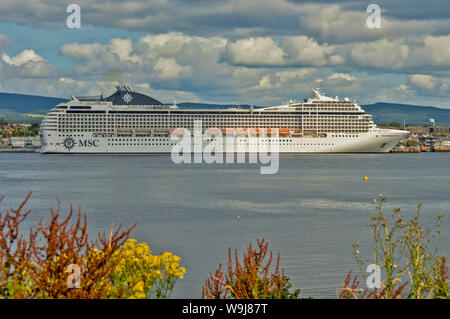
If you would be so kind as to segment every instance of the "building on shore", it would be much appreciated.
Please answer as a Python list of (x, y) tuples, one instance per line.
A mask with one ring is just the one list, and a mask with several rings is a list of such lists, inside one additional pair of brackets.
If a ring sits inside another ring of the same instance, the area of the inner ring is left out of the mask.
[(0, 148), (40, 148), (40, 140), (38, 136), (33, 136), (35, 137), (19, 137), (1, 138), (0, 141)]

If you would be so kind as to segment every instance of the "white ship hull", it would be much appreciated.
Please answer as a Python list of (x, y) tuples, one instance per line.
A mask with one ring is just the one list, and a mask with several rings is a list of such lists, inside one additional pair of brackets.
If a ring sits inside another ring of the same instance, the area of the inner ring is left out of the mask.
[[(245, 137), (224, 138), (222, 148), (223, 152), (246, 153), (262, 150), (276, 150), (275, 146), (278, 142), (278, 153), (384, 153), (388, 152), (406, 136), (408, 132), (397, 130), (388, 130), (380, 129), (370, 132), (351, 136), (345, 135), (334, 137), (319, 138), (315, 137), (267, 137), (258, 139)], [(178, 142), (172, 140), (168, 137), (95, 137), (90, 133), (69, 135), (54, 134), (41, 137), (41, 153), (107, 153), (111, 154), (118, 153), (142, 153), (146, 154), (157, 153), (171, 153), (173, 148)], [(203, 140), (203, 148), (211, 142)], [(74, 143), (64, 143), (67, 138), (71, 139)]]

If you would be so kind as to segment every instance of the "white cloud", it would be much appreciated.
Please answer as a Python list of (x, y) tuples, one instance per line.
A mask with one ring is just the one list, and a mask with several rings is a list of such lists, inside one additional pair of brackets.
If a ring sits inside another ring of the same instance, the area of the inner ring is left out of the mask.
[(278, 88), (280, 87), (280, 83), (272, 83), (272, 81), (269, 75), (264, 75), (260, 80), (258, 84), (250, 89), (257, 90), (265, 90)]
[(415, 46), (411, 54), (411, 62), (412, 66), (416, 65), (417, 66), (447, 67), (450, 67), (450, 34), (445, 36), (428, 36), (424, 37), (423, 41)]
[(286, 54), (283, 49), (278, 46), (270, 37), (252, 37), (245, 39), (240, 39), (235, 42), (230, 42), (226, 45), (225, 50), (222, 56), (224, 60), (236, 65), (257, 66), (280, 66), (285, 63), (284, 58)]
[[(262, 101), (272, 101), (272, 103), (279, 103), (283, 100), (287, 99), (289, 96), (294, 99), (300, 96), (304, 92), (310, 93), (313, 86), (311, 80), (318, 71), (314, 68), (305, 68), (277, 71), (272, 68), (267, 68), (263, 74), (259, 74), (259, 77), (255, 72), (255, 76), (258, 76), (258, 81), (253, 85), (248, 88), (241, 88), (241, 91), (251, 95), (255, 99)], [(265, 94), (261, 97), (262, 90)]]
[[(25, 50), (14, 56), (0, 53), (0, 86), (11, 91), (29, 90), (37, 94), (64, 96), (69, 94), (86, 95), (113, 92), (115, 84), (125, 83), (160, 100), (229, 102), (265, 105), (310, 96), (310, 88), (319, 86), (333, 95), (372, 98), (385, 95), (395, 99), (395, 94), (404, 99), (427, 95), (445, 96), (449, 94), (450, 81), (444, 79), (448, 77), (450, 36), (426, 36), (376, 39), (344, 44), (320, 41), (310, 35), (268, 37), (263, 35), (230, 40), (225, 37), (210, 37), (194, 36), (177, 32), (149, 34), (135, 40), (128, 38), (111, 38), (102, 43), (66, 43), (60, 47), (60, 53), (74, 62), (75, 70), (60, 72), (33, 50)], [(376, 80), (372, 82), (358, 76), (361, 70), (370, 71)], [(406, 84), (398, 85), (399, 81), (384, 81), (384, 76), (390, 80), (399, 74)], [(35, 77), (48, 77), (44, 80), (32, 82)]]
[(314, 68), (301, 68), (299, 69), (289, 70), (285, 70), (277, 72), (275, 74), (279, 79), (281, 83), (285, 83), (289, 82), (294, 84), (299, 82), (300, 81), (307, 81), (318, 71)]
[(408, 76), (408, 81), (409, 85), (408, 88), (424, 96), (441, 97), (450, 97), (450, 80), (448, 77), (444, 76), (439, 77), (426, 74), (413, 74)]
[(182, 66), (178, 64), (175, 58), (166, 58), (160, 57), (156, 62), (154, 69), (157, 73), (158, 77), (162, 80), (174, 80), (186, 77), (190, 75), (193, 69), (189, 66)]
[(272, 67), (283, 66), (315, 66), (336, 65), (344, 63), (344, 57), (338, 54), (335, 46), (330, 46), (325, 43), (320, 45), (313, 39), (306, 36), (296, 36), (292, 37), (286, 37), (282, 39), (281, 44), (275, 43), (271, 38), (267, 37), (240, 39), (234, 42), (229, 42), (222, 54), (222, 60), (234, 65), (243, 65), (251, 67), (261, 67), (268, 66)]
[(306, 36), (299, 36), (295, 37), (287, 37), (282, 43), (282, 48), (289, 54), (289, 64), (296, 64), (312, 66), (322, 66), (332, 64), (340, 64), (343, 62), (343, 58), (335, 53), (336, 47), (327, 45), (327, 44), (320, 45), (313, 39)]
[[(333, 93), (339, 94), (341, 94), (340, 91), (344, 89), (344, 88), (348, 90), (351, 86), (356, 87), (360, 84), (357, 78), (347, 73), (334, 73), (325, 79), (321, 81), (320, 86), (331, 88), (333, 88)], [(339, 93), (337, 91), (338, 87), (339, 89)]]
[(3, 62), (6, 64), (10, 77), (29, 77), (33, 78), (38, 77), (51, 77), (54, 73), (53, 69), (42, 56), (38, 55), (34, 50), (28, 50), (23, 51), (12, 57), (4, 53), (2, 57)]
[(76, 71), (81, 76), (107, 76), (107, 74), (115, 74), (127, 80), (133, 78), (133, 82), (145, 81), (151, 79), (152, 83), (166, 81), (163, 85), (167, 87), (179, 88), (179, 81), (190, 76), (194, 69), (198, 75), (190, 81), (190, 85), (210, 82), (212, 77), (222, 73), (224, 66), (217, 63), (218, 58), (226, 43), (225, 39), (215, 37), (211, 38), (194, 37), (185, 35), (181, 33), (165, 33), (167, 34), (149, 35), (143, 36), (135, 43), (130, 39), (112, 38), (105, 44), (95, 43), (87, 44), (71, 43), (63, 45), (60, 49), (61, 53), (77, 60)]
[(432, 90), (436, 88), (437, 84), (437, 79), (432, 76), (423, 74), (414, 74), (409, 76), (409, 81), (410, 83), (413, 87), (428, 90)]
[(382, 39), (373, 42), (363, 43), (358, 43), (354, 45), (351, 51), (351, 56), (354, 61), (363, 66), (379, 68), (383, 68), (398, 69), (404, 66), (409, 54), (409, 47), (401, 41), (390, 41), (386, 39)]
[(60, 52), (64, 55), (72, 57), (76, 59), (90, 59), (94, 58), (102, 51), (103, 47), (100, 43), (83, 44), (79, 44), (78, 42), (71, 43), (65, 44), (60, 48)]
[(356, 79), (356, 77), (349, 75), (351, 74), (345, 73), (335, 73), (328, 77), (329, 80), (338, 79), (342, 79), (348, 81), (355, 81)]
[[(274, 95), (271, 97), (265, 99), (276, 101), (276, 103), (280, 103), (280, 93), (284, 95), (283, 99), (286, 99), (290, 95), (295, 94), (294, 97), (298, 97), (301, 92), (309, 91), (311, 87), (310, 80), (317, 70), (313, 68), (303, 68), (301, 69), (275, 71), (268, 69), (265, 74), (261, 75), (258, 83), (250, 87), (248, 90), (254, 92), (263, 91), (268, 95)], [(258, 99), (262, 100), (260, 97)]]
[(217, 37), (207, 37), (191, 36), (177, 32), (172, 32), (153, 35), (155, 34), (150, 34), (140, 38), (135, 46), (136, 54), (146, 58), (152, 60), (160, 56), (167, 57), (186, 57), (191, 59), (196, 55), (217, 55), (217, 52), (223, 49), (227, 41), (225, 38)]
[(429, 21), (411, 20), (396, 20), (388, 17), (385, 12), (381, 11), (381, 28), (371, 28), (367, 27), (367, 17), (370, 15), (364, 10), (355, 11), (345, 10), (339, 5), (335, 4), (331, 5), (314, 5), (306, 5), (304, 11), (300, 16), (299, 22), (302, 27), (306, 29), (308, 33), (323, 41), (330, 43), (338, 43), (359, 42), (372, 41), (383, 38), (396, 38), (407, 35), (411, 35), (424, 34), (431, 31), (432, 25)]
[(114, 38), (109, 41), (109, 43), (107, 46), (107, 50), (112, 53), (117, 55), (119, 58), (119, 60), (124, 61), (128, 60), (134, 62), (139, 63), (143, 60), (137, 55), (131, 53), (135, 50), (134, 49), (133, 43), (130, 38), (126, 39)]
[(427, 36), (424, 41), (425, 43), (424, 48), (429, 54), (431, 60), (431, 64), (435, 66), (450, 66), (450, 35), (445, 36), (435, 37), (431, 36)]
[(148, 68), (153, 68), (159, 58), (171, 59), (175, 59), (177, 63), (185, 68), (188, 66), (194, 70), (198, 76), (191, 79), (193, 84), (205, 81), (207, 82), (211, 80), (211, 76), (222, 74), (224, 66), (217, 63), (219, 57), (228, 40), (218, 37), (207, 38), (195, 36), (191, 36), (175, 32), (161, 34), (153, 35), (148, 35), (141, 37), (135, 45), (134, 53), (140, 57), (144, 66)]
[(7, 63), (11, 65), (20, 66), (26, 63), (31, 62), (39, 63), (40, 62), (44, 62), (46, 61), (33, 50), (24, 50), (15, 56), (11, 58), (7, 54), (3, 54), (2, 59)]

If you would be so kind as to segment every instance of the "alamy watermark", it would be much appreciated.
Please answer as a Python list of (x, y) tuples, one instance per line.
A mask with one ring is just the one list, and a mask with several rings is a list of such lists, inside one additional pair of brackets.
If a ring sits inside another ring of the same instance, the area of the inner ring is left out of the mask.
[(369, 29), (372, 29), (377, 28), (377, 29), (381, 28), (381, 9), (379, 5), (375, 4), (370, 4), (367, 8), (366, 12), (371, 14), (367, 17), (366, 24)]
[(75, 264), (71, 264), (66, 268), (66, 273), (70, 273), (66, 280), (67, 286), (70, 289), (77, 288), (81, 288), (81, 267)]
[(71, 29), (76, 28), (81, 28), (81, 9), (79, 5), (77, 4), (69, 4), (66, 9), (66, 12), (71, 14), (67, 17), (66, 22), (66, 26)]
[(274, 174), (278, 172), (279, 168), (279, 147), (280, 145), (278, 129), (265, 130), (261, 129), (207, 129), (203, 131), (201, 120), (195, 120), (193, 135), (188, 129), (182, 128), (174, 129), (171, 134), (170, 139), (177, 142), (172, 148), (171, 153), (172, 161), (177, 164), (188, 163), (204, 163), (208, 164), (217, 163), (245, 163), (254, 164), (261, 163), (260, 174)]
[(379, 265), (375, 264), (369, 264), (366, 269), (366, 272), (371, 274), (367, 277), (366, 282), (366, 284), (368, 288), (372, 289), (377, 288), (377, 289), (381, 288), (381, 268)]

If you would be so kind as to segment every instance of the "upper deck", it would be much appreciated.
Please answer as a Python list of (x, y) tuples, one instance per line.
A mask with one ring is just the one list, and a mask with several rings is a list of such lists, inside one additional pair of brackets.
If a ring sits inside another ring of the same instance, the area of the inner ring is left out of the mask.
[(113, 113), (118, 110), (121, 113), (139, 112), (143, 113), (150, 112), (194, 113), (203, 114), (207, 113), (211, 114), (236, 113), (240, 114), (251, 113), (303, 113), (307, 114), (314, 112), (333, 114), (342, 113), (365, 114), (365, 111), (357, 104), (352, 102), (347, 98), (340, 100), (336, 97), (335, 99), (321, 95), (317, 89), (312, 91), (316, 94), (315, 98), (306, 99), (301, 102), (296, 102), (290, 101), (289, 103), (275, 106), (265, 107), (256, 107), (244, 108), (240, 107), (222, 108), (179, 108), (176, 104), (170, 105), (164, 105), (158, 101), (148, 96), (119, 87), (117, 91), (107, 98), (99, 97), (94, 97), (90, 99), (73, 97), (68, 101), (60, 104), (53, 109), (69, 113), (91, 113), (94, 111), (103, 111)]
[(44, 120), (42, 127), (63, 133), (89, 132), (106, 134), (110, 135), (122, 130), (163, 129), (186, 128), (192, 131), (196, 120), (201, 120), (205, 128), (278, 128), (286, 130), (304, 132), (317, 135), (333, 132), (345, 132), (352, 134), (366, 132), (377, 127), (372, 120), (371, 115), (365, 113), (361, 107), (347, 98), (342, 99), (325, 97), (318, 90), (314, 90), (315, 97), (299, 102), (290, 102), (282, 105), (259, 108), (255, 107), (243, 108), (238, 107), (224, 108), (180, 108), (176, 105), (164, 105), (154, 99), (132, 91), (128, 88), (121, 88), (106, 99), (101, 96), (94, 98), (81, 98), (73, 97), (68, 101), (58, 105), (50, 111)]

